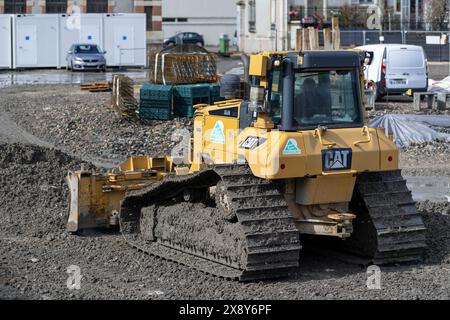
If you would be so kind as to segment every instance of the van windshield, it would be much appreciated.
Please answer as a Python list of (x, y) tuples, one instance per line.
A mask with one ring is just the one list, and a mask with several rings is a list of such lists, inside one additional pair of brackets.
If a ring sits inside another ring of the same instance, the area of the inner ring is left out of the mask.
[(423, 67), (423, 59), (422, 52), (417, 50), (393, 50), (389, 51), (388, 58), (388, 62), (389, 68), (419, 68)]

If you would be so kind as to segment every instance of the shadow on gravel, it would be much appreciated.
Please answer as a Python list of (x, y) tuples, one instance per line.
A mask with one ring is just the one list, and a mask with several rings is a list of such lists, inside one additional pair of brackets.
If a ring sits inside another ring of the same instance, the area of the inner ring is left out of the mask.
[(390, 95), (382, 98), (379, 102), (380, 103), (399, 102), (408, 103), (412, 103), (414, 99), (412, 97), (404, 95)]
[[(417, 204), (418, 210), (422, 213), (424, 223), (427, 229), (426, 239), (427, 247), (423, 261), (395, 264), (390, 264), (381, 266), (383, 272), (392, 273), (403, 271), (412, 271), (415, 269), (420, 269), (435, 265), (450, 265), (450, 203), (438, 203), (426, 201)], [(300, 255), (300, 266), (297, 272), (291, 278), (282, 280), (286, 282), (295, 282), (298, 280), (312, 280), (335, 279), (344, 277), (362, 272), (365, 273), (369, 264), (360, 263), (356, 261), (350, 260), (346, 256), (328, 249), (319, 247), (311, 247), (314, 242), (308, 241), (303, 244), (303, 249)]]
[(94, 229), (87, 229), (81, 230), (75, 233), (75, 235), (79, 237), (92, 238), (110, 236), (115, 236), (120, 235), (120, 234), (119, 230), (115, 229), (103, 228), (98, 228)]

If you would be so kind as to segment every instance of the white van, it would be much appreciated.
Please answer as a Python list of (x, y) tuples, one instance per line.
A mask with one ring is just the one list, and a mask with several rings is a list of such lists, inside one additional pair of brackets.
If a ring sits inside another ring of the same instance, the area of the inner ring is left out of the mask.
[(371, 65), (367, 67), (365, 74), (366, 80), (371, 80), (375, 82), (377, 87), (377, 99), (387, 94), (404, 94), (409, 88), (414, 92), (426, 92), (428, 88), (428, 71), (427, 60), (422, 46), (395, 44), (376, 44), (357, 47), (357, 49), (361, 49), (374, 52), (374, 56)]

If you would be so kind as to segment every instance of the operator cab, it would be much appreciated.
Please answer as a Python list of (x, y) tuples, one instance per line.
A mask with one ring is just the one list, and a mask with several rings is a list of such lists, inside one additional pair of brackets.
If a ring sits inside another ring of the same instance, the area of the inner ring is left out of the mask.
[(268, 101), (269, 114), (274, 124), (286, 131), (292, 131), (316, 128), (320, 126), (330, 128), (336, 128), (359, 127), (363, 126), (363, 113), (359, 73), (359, 69), (362, 63), (361, 54), (357, 52), (325, 52), (306, 52), (299, 56), (289, 56), (283, 59), (277, 66), (273, 65), (273, 71), (269, 80)]

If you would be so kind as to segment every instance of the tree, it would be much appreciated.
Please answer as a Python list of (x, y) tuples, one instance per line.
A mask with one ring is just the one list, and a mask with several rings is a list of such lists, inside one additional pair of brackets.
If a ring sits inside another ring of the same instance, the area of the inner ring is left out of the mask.
[(443, 23), (446, 21), (447, 15), (446, 8), (447, 10), (447, 0), (430, 0), (429, 3), (428, 14), (426, 18), (431, 25), (433, 29), (434, 29), (438, 30), (442, 28), (446, 28), (445, 24)]
[(344, 5), (340, 7), (338, 12), (339, 20), (340, 27), (344, 28), (357, 26), (361, 26), (365, 23), (362, 20), (362, 16), (360, 12), (356, 6), (351, 6), (347, 4), (344, 4)]

